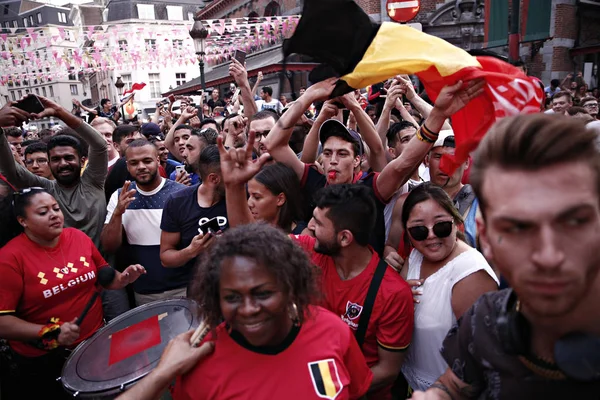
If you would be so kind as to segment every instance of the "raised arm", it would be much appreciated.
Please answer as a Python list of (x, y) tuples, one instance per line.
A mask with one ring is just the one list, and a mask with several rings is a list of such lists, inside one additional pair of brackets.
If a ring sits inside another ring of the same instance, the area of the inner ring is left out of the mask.
[(249, 84), (246, 68), (237, 60), (233, 58), (229, 68), (230, 75), (234, 78), (238, 87), (241, 92), (242, 101), (244, 105), (244, 110), (243, 112), (245, 117), (250, 118), (257, 112), (256, 104), (254, 100), (252, 91)]
[(164, 141), (165, 145), (169, 151), (179, 162), (185, 161), (179, 151), (175, 145), (174, 138), (174, 133), (176, 128), (180, 125), (185, 124), (192, 118), (196, 115), (196, 110), (193, 106), (188, 106), (185, 110), (183, 109), (181, 110), (181, 114), (176, 123), (172, 125), (166, 136)]
[(290, 108), (284, 113), (275, 126), (271, 130), (267, 137), (261, 142), (265, 146), (270, 154), (276, 161), (284, 163), (295, 171), (300, 180), (304, 173), (304, 163), (299, 160), (296, 155), (289, 146), (289, 141), (296, 123), (313, 102), (326, 99), (329, 97), (335, 86), (336, 78), (331, 78), (313, 85), (306, 90), (305, 94), (296, 100)]
[[(408, 77), (409, 76), (402, 75), (398, 76), (405, 91), (407, 100), (411, 103), (418, 112), (422, 115), (424, 119), (427, 119), (434, 107), (432, 106), (419, 96), (417, 94), (412, 83)], [(442, 129), (447, 130), (451, 130), (452, 128), (447, 119), (446, 121), (445, 119)], [(419, 126), (416, 123), (415, 126)]]
[[(381, 173), (377, 181), (377, 188), (382, 198), (389, 199), (400, 187), (406, 183), (415, 169), (422, 161), (433, 145), (433, 142), (420, 140), (416, 135), (410, 141), (400, 156), (388, 164)], [(461, 109), (472, 99), (483, 93), (484, 80), (473, 80), (465, 86), (462, 81), (458, 81), (455, 85), (444, 87), (437, 98), (435, 106), (429, 116), (424, 123), (424, 127), (436, 138), (444, 124), (445, 120)]]
[[(261, 71), (259, 71), (257, 75), (257, 79), (251, 91), (252, 102), (254, 102), (254, 97), (256, 94), (259, 86), (263, 79), (263, 75)], [(245, 103), (244, 101), (244, 106), (246, 106)]]
[(369, 164), (373, 170), (379, 172), (387, 165), (387, 161), (383, 145), (372, 120), (362, 108), (360, 105), (353, 92), (351, 92), (339, 98), (346, 107), (355, 117), (360, 130), (360, 134), (370, 150), (369, 157)]
[(248, 139), (248, 143), (242, 148), (233, 148), (225, 149), (222, 137), (217, 137), (217, 143), (220, 155), (221, 165), (221, 172), (225, 186), (226, 194), (227, 217), (230, 227), (251, 223), (255, 221), (249, 210), (246, 198), (246, 192), (245, 185), (262, 167), (269, 158), (269, 154), (263, 154), (256, 162), (252, 160), (252, 153), (255, 140), (255, 133), (251, 132)]
[(402, 93), (402, 87), (396, 83), (398, 81), (394, 81), (388, 92), (376, 129), (384, 149), (387, 148), (387, 136), (386, 136), (390, 126), (391, 117), (391, 113)]
[(301, 159), (302, 162), (308, 164), (313, 164), (318, 157), (319, 131), (323, 123), (329, 119), (337, 115), (339, 110), (331, 100), (324, 103), (322, 108), (316, 120), (313, 124), (304, 142)]

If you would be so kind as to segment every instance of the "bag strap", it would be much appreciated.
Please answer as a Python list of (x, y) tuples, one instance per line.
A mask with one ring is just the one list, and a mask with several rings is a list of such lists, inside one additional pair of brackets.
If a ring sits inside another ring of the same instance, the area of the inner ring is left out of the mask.
[(460, 215), (464, 217), (466, 212), (469, 208), (475, 198), (475, 194), (470, 184), (463, 185), (463, 187), (455, 197), (454, 200), (455, 205), (458, 210)]
[(376, 269), (370, 284), (363, 307), (361, 316), (355, 335), (359, 347), (362, 347), (373, 308), (378, 291), (387, 268), (387, 263), (381, 258)]

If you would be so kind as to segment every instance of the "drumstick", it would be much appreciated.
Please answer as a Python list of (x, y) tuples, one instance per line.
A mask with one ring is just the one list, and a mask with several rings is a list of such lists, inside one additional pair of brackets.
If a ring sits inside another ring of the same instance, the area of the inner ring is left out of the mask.
[(193, 334), (190, 340), (190, 345), (195, 348), (199, 346), (200, 342), (205, 338), (209, 331), (209, 325), (205, 322), (203, 321), (198, 327)]
[(100, 293), (96, 291), (86, 305), (83, 311), (76, 321), (75, 324), (79, 326), (80, 326), (88, 312), (95, 302), (97, 298)]

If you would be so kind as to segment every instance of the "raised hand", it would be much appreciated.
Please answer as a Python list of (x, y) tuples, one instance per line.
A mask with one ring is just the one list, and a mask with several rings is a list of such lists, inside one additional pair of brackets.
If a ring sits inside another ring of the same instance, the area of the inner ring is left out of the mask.
[(235, 148), (225, 149), (222, 137), (217, 137), (217, 145), (219, 150), (221, 163), (221, 172), (225, 185), (232, 185), (243, 184), (247, 182), (257, 173), (258, 173), (270, 156), (268, 153), (262, 154), (258, 160), (252, 160), (252, 155), (255, 139), (255, 133), (251, 132), (249, 136), (247, 144), (241, 148)]
[(57, 116), (59, 112), (64, 109), (60, 105), (42, 96), (37, 96), (41, 102), (45, 109), (41, 113), (35, 114), (31, 114), (31, 118), (36, 119), (40, 119), (46, 117), (53, 116)]
[(334, 77), (322, 81), (315, 84), (309, 87), (306, 91), (304, 95), (308, 97), (313, 102), (321, 100), (328, 100), (335, 87), (336, 82), (340, 79)]
[(321, 122), (324, 122), (336, 116), (337, 115), (339, 110), (337, 106), (335, 105), (334, 104), (333, 100), (329, 100), (324, 103), (322, 108), (317, 119)]
[(436, 100), (434, 108), (436, 110), (448, 118), (450, 117), (461, 109), (473, 99), (481, 95), (484, 91), (485, 81), (482, 79), (471, 80), (466, 86), (461, 79), (454, 85), (445, 86), (441, 91)]
[(119, 195), (118, 199), (118, 203), (114, 211), (114, 214), (119, 215), (123, 215), (131, 202), (136, 199), (134, 196), (137, 190), (133, 189), (129, 189), (131, 182), (126, 180)]
[(0, 110), (0, 126), (4, 127), (8, 127), (15, 126), (19, 127), (31, 117), (29, 113), (25, 111), (18, 108), (14, 107), (15, 103), (14, 102), (10, 102), (3, 106)]
[(195, 107), (191, 106), (188, 106), (184, 109), (182, 109), (181, 118), (187, 121), (191, 119), (195, 116), (197, 115), (197, 111)]
[(241, 86), (246, 84), (248, 80), (247, 71), (245, 67), (239, 61), (232, 57), (232, 61), (229, 67), (229, 74), (235, 79), (237, 86)]
[(413, 84), (409, 77), (406, 75), (398, 75), (396, 78), (400, 84), (400, 86), (404, 89), (407, 100), (411, 100), (417, 95)]

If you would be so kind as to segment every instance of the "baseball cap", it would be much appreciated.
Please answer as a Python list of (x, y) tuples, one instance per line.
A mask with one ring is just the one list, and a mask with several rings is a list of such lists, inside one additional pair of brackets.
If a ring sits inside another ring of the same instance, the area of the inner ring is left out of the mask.
[(141, 129), (142, 136), (143, 135), (147, 137), (153, 135), (159, 135), (161, 132), (160, 127), (155, 123), (149, 122), (151, 123), (146, 123), (142, 124)]
[(362, 156), (364, 152), (363, 142), (360, 136), (356, 131), (347, 129), (341, 122), (335, 119), (329, 119), (322, 124), (320, 128), (319, 133), (320, 142), (323, 146), (329, 137), (338, 137), (348, 142), (353, 143), (358, 143), (359, 151), (358, 155)]
[(438, 138), (435, 142), (432, 148), (439, 147), (450, 147), (454, 148), (456, 147), (454, 134), (452, 130), (442, 130), (439, 134)]

